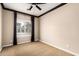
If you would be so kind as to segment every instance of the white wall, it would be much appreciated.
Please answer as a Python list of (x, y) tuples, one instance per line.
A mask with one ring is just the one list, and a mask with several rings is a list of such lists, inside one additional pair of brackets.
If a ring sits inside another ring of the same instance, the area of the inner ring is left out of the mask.
[(74, 4), (76, 3), (72, 4), (67, 4), (49, 13), (45, 15), (40, 18), (40, 39), (42, 40), (39, 40), (47, 43), (51, 45), (67, 51), (72, 53), (75, 54), (79, 55), (79, 4)]
[[(13, 45), (13, 35), (14, 31), (13, 33), (14, 27), (14, 13), (12, 11), (4, 10), (3, 11), (3, 19), (2, 23), (3, 21), (2, 27), (3, 25), (3, 36), (2, 34), (3, 38), (2, 41), (2, 45), (3, 47), (11, 45)], [(18, 44), (29, 42), (31, 42), (31, 36), (21, 35), (17, 35), (17, 40)], [(25, 21), (29, 20), (31, 23), (31, 16), (26, 15), (18, 13), (17, 14), (17, 21)], [(38, 35), (38, 31), (39, 19), (35, 17), (35, 41), (38, 41), (38, 37), (39, 39)]]
[(14, 31), (13, 33), (14, 28), (13, 30), (14, 24), (14, 13), (10, 11), (6, 10), (3, 10), (3, 22), (2, 27), (3, 25), (2, 31), (3, 29), (3, 34), (2, 45), (3, 47), (9, 45), (13, 45), (13, 35)]
[(39, 41), (39, 18), (36, 18), (35, 16), (35, 41)]
[(2, 8), (0, 3), (0, 52), (2, 48)]

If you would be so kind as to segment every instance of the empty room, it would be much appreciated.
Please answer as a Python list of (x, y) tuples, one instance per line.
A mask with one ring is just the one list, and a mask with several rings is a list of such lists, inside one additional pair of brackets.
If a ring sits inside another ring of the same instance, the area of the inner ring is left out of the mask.
[(79, 55), (79, 45), (78, 47), (79, 43), (79, 3), (0, 3), (0, 56), (75, 56)]

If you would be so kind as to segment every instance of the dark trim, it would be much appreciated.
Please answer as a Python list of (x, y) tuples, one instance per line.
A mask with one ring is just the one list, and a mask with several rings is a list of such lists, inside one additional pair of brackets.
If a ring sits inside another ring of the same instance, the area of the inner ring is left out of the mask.
[(52, 10), (47, 11), (44, 13), (38, 16), (33, 15), (22, 12), (14, 10), (7, 8), (6, 9), (3, 3), (1, 3), (3, 9), (16, 12), (27, 15), (36, 17), (40, 17), (56, 9), (68, 3), (62, 3), (51, 9)]
[(31, 16), (38, 17), (38, 16), (33, 15), (22, 12), (14, 10), (7, 8), (3, 8), (6, 10), (7, 10), (19, 13)]
[(17, 37), (16, 28), (17, 16), (17, 12), (14, 12), (14, 34), (13, 45), (17, 45)]
[(53, 11), (58, 8), (68, 3), (62, 3), (60, 4), (48, 11), (44, 13), (37, 17), (40, 17), (52, 11)]
[(31, 42), (34, 42), (35, 40), (35, 30), (34, 32), (35, 28), (34, 30), (35, 26), (35, 23), (34, 25), (35, 21), (34, 18), (36, 17), (32, 16), (31, 17), (32, 28), (32, 32), (31, 35), (32, 33), (31, 38)]
[(1, 3), (3, 9), (15, 12), (27, 15), (37, 17), (39, 16), (37, 16), (26, 13), (18, 11), (12, 9), (6, 8), (5, 7), (3, 3)]
[(1, 5), (4, 10), (4, 6), (2, 2)]

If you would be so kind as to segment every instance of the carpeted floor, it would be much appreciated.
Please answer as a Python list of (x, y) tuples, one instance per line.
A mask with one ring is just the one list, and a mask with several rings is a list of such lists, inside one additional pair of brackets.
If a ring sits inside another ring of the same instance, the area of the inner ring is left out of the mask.
[(72, 54), (70, 54), (61, 50), (58, 49), (50, 46), (41, 42), (32, 42), (34, 43), (30, 43), (20, 44), (15, 46), (11, 46), (9, 47), (3, 48), (2, 52), (0, 52), (0, 55), (3, 56), (72, 56)]

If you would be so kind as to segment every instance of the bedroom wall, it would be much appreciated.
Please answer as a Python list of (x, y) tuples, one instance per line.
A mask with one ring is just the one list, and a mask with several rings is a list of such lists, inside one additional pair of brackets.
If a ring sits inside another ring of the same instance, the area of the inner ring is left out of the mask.
[(67, 4), (51, 12), (50, 12), (47, 14), (41, 17), (40, 18), (40, 41), (41, 41), (50, 45), (66, 51), (76, 55), (79, 55), (79, 45), (78, 47), (79, 43), (79, 4), (75, 3), (77, 4), (73, 3), (75, 4)]
[[(3, 10), (3, 18), (2, 16), (3, 20), (2, 22), (3, 24), (2, 23), (3, 28), (2, 26), (3, 32), (2, 38), (3, 37), (2, 41), (2, 45), (3, 47), (13, 45), (13, 35), (14, 31), (13, 33), (14, 25), (14, 12), (6, 10)], [(23, 35), (21, 36), (17, 36), (18, 40), (17, 38), (18, 44), (29, 42), (31, 42), (31, 36), (27, 36), (29, 37)], [(17, 14), (17, 21), (18, 19), (22, 21), (27, 21), (28, 19), (31, 23), (30, 19), (31, 21), (31, 16), (26, 15), (18, 13)], [(35, 41), (38, 41), (39, 40), (38, 37), (39, 39), (38, 34), (38, 27), (39, 21), (38, 23), (39, 19), (35, 17)]]
[(2, 8), (0, 3), (0, 52), (2, 48)]
[(35, 41), (39, 41), (39, 18), (35, 17)]
[(2, 40), (2, 44), (3, 48), (5, 46), (13, 45), (13, 35), (14, 31), (13, 33), (14, 21), (14, 13), (12, 11), (4, 10), (3, 11), (3, 19), (2, 23), (3, 21), (2, 27), (3, 25), (2, 31), (3, 29), (3, 36), (2, 34), (3, 38)]

